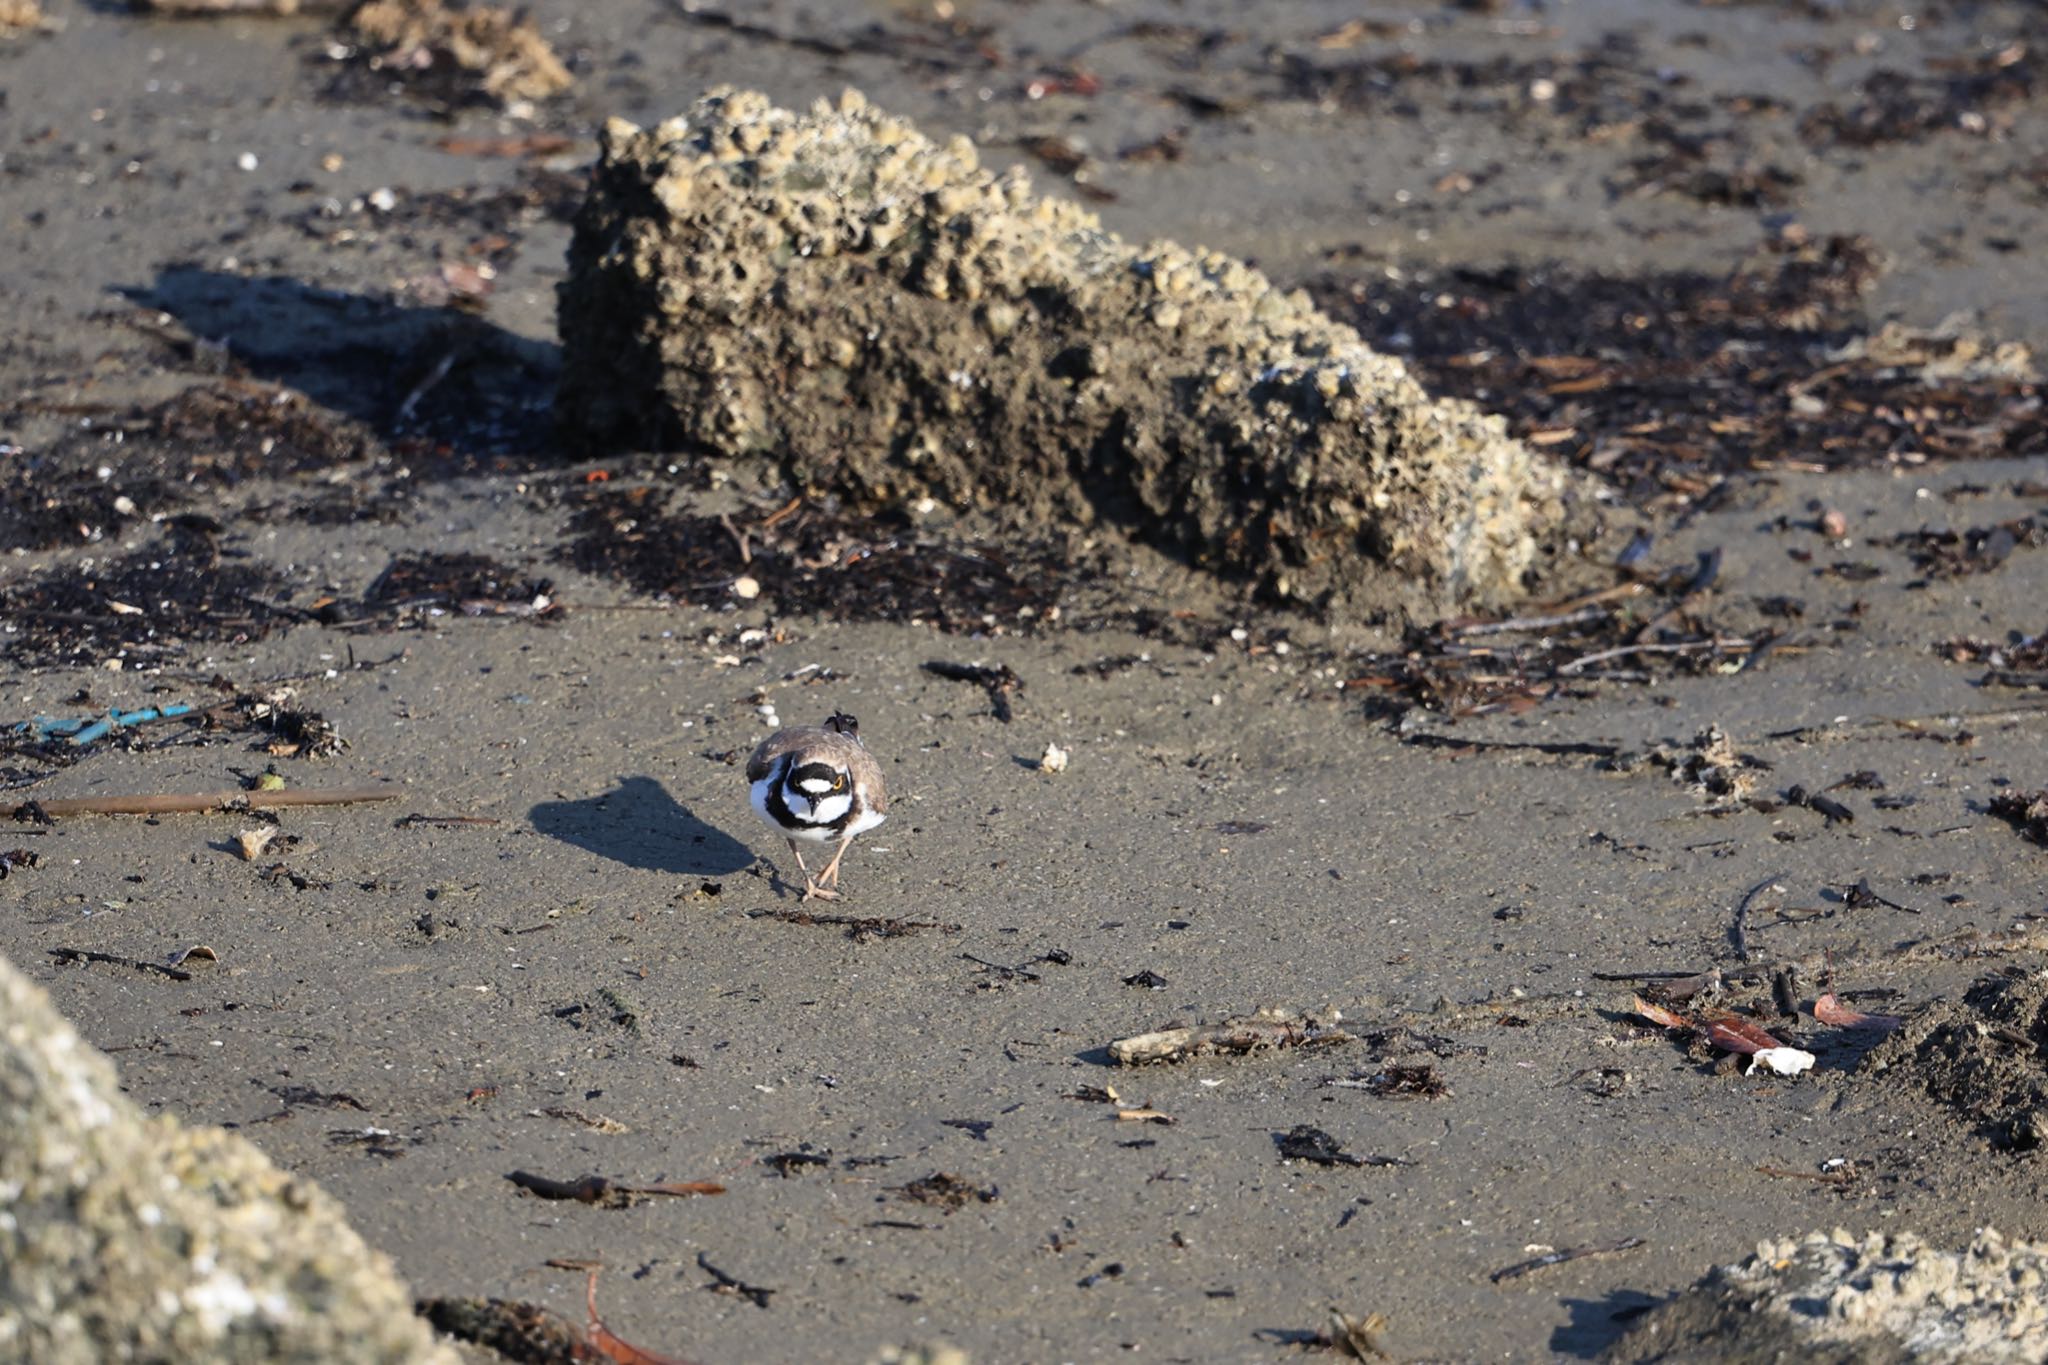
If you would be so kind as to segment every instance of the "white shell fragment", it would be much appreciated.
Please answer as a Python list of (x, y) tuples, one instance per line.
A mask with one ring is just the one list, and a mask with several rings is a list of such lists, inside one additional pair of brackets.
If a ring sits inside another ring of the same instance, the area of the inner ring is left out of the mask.
[(1068, 765), (1069, 757), (1068, 751), (1060, 747), (1056, 743), (1048, 742), (1039, 761), (1040, 770), (1050, 773), (1063, 772)]
[(1752, 1074), (1762, 1065), (1779, 1076), (1794, 1076), (1812, 1069), (1816, 1061), (1815, 1055), (1800, 1049), (1787, 1046), (1762, 1049), (1754, 1053), (1746, 1074)]

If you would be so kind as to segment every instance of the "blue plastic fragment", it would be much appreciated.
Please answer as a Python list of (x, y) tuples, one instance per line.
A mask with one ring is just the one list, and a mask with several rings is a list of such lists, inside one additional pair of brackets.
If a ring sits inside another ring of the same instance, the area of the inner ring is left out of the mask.
[(39, 716), (11, 727), (12, 732), (32, 734), (38, 740), (67, 736), (71, 744), (80, 746), (92, 743), (106, 736), (115, 728), (131, 727), (155, 720), (173, 718), (195, 711), (193, 704), (178, 702), (155, 707), (126, 710), (111, 707), (104, 717), (62, 718)]

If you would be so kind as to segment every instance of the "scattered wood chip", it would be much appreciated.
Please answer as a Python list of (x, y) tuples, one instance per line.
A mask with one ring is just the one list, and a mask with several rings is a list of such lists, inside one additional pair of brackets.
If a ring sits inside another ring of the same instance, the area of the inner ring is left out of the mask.
[(1177, 1121), (1168, 1114), (1150, 1107), (1120, 1108), (1115, 1115), (1117, 1122), (1148, 1122), (1163, 1125), (1172, 1125)]
[(561, 1181), (523, 1171), (513, 1171), (506, 1178), (523, 1190), (541, 1199), (576, 1201), (598, 1207), (617, 1209), (631, 1207), (652, 1197), (685, 1197), (719, 1195), (725, 1193), (725, 1188), (713, 1182), (672, 1182), (648, 1185), (627, 1185), (596, 1174), (572, 1181)]
[(1116, 1064), (1128, 1066), (1161, 1061), (1177, 1061), (1211, 1052), (1226, 1055), (1241, 1055), (1265, 1048), (1330, 1045), (1350, 1041), (1353, 1036), (1338, 1026), (1342, 1016), (1335, 1009), (1306, 1013), (1268, 1006), (1249, 1016), (1230, 1019), (1218, 1024), (1172, 1027), (1110, 1042), (1107, 1053)]
[(1645, 1245), (1645, 1239), (1638, 1237), (1628, 1237), (1612, 1243), (1550, 1251), (1493, 1272), (1489, 1277), (1492, 1282), (1499, 1283), (1543, 1269), (1575, 1260), (1624, 1253)]
[(967, 682), (983, 687), (988, 693), (994, 715), (999, 721), (1008, 724), (1014, 717), (1011, 697), (1024, 689), (1024, 682), (1009, 665), (990, 666), (977, 663), (956, 663), (944, 661), (930, 661), (923, 665), (925, 670), (945, 679)]

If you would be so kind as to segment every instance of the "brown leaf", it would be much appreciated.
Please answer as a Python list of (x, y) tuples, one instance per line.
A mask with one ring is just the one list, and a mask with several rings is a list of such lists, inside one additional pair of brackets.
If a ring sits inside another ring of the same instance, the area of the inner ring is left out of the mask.
[(1707, 1035), (1713, 1045), (1723, 1050), (1753, 1055), (1764, 1050), (1782, 1048), (1787, 1046), (1762, 1028), (1738, 1016), (1732, 1015), (1721, 1015), (1707, 1021)]

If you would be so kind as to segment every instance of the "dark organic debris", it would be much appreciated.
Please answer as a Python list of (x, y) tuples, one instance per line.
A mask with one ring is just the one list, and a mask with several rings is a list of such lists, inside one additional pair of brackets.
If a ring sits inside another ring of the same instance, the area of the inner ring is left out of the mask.
[(1147, 969), (1121, 979), (1129, 987), (1153, 990), (1165, 989), (1168, 984), (1167, 979), (1155, 972)]
[(1989, 667), (1983, 682), (1988, 685), (2022, 688), (2048, 689), (2048, 632), (2000, 644), (1971, 637), (1956, 637), (1935, 646), (1937, 653), (1955, 663), (1980, 663)]
[(541, 1199), (578, 1202), (602, 1208), (619, 1209), (628, 1208), (654, 1197), (689, 1197), (724, 1194), (724, 1187), (713, 1182), (670, 1182), (647, 1185), (631, 1185), (594, 1175), (571, 1181), (558, 1180), (522, 1171), (513, 1171), (506, 1178), (522, 1190)]
[(1340, 1165), (1354, 1167), (1410, 1165), (1415, 1163), (1404, 1159), (1375, 1154), (1362, 1157), (1348, 1152), (1331, 1134), (1310, 1125), (1302, 1124), (1274, 1137), (1279, 1154), (1284, 1160), (1302, 1160), (1329, 1167)]
[(2048, 544), (2048, 517), (2027, 516), (1988, 527), (1972, 527), (1964, 531), (1922, 529), (1871, 542), (1903, 550), (1919, 572), (1935, 578), (1955, 578), (1993, 571), (2003, 566), (2017, 549), (2036, 549)]
[(774, 1154), (762, 1159), (762, 1163), (772, 1169), (781, 1177), (789, 1178), (800, 1171), (811, 1168), (822, 1168), (830, 1164), (830, 1154), (802, 1151), (790, 1151)]
[(474, 616), (503, 615), (544, 618), (558, 614), (551, 580), (527, 576), (506, 567), (486, 555), (471, 553), (429, 553), (395, 558), (364, 594), (364, 607), (371, 611), (406, 613), (433, 607)]
[(288, 1107), (345, 1108), (367, 1113), (370, 1109), (354, 1096), (345, 1092), (323, 1092), (311, 1087), (300, 1085), (276, 1085), (264, 1087)]
[(949, 1173), (935, 1172), (929, 1176), (894, 1187), (888, 1187), (889, 1192), (908, 1202), (936, 1206), (949, 1214), (972, 1203), (988, 1204), (998, 1201), (999, 1191), (996, 1186), (978, 1187)]
[(194, 974), (175, 965), (126, 957), (98, 951), (64, 947), (49, 950), (51, 955), (59, 965), (73, 965), (83, 963), (102, 963), (127, 967), (147, 973), (163, 976), (176, 981), (190, 981)]
[[(66, 407), (62, 413), (75, 419), (49, 446), (8, 462), (0, 481), (0, 543), (38, 550), (98, 542), (151, 517), (182, 513), (205, 493), (234, 487), (253, 477), (299, 476), (335, 470), (366, 460), (379, 449), (368, 431), (287, 388), (233, 378), (194, 386), (161, 403), (127, 409)], [(48, 406), (25, 400), (0, 406), (0, 417), (48, 412)]]
[(258, 874), (259, 880), (268, 885), (275, 885), (281, 882), (288, 883), (297, 891), (318, 890), (324, 891), (332, 888), (331, 881), (317, 879), (293, 871), (281, 862), (266, 867)]
[(415, 1308), (438, 1332), (485, 1348), (518, 1365), (588, 1365), (594, 1358), (590, 1344), (574, 1324), (533, 1303), (492, 1298), (438, 1297), (419, 1300)]
[(261, 639), (290, 618), (270, 603), (283, 585), (282, 574), (258, 561), (232, 558), (209, 533), (175, 531), (152, 547), (91, 564), (62, 564), (0, 589), (0, 618), (11, 623), (4, 654), (15, 663), (30, 667), (75, 664), (97, 666), (116, 657), (131, 669), (182, 654), (190, 642), (241, 643)]
[(1998, 138), (2009, 137), (2014, 125), (2048, 88), (2043, 81), (2039, 57), (2030, 55), (2027, 43), (2016, 41), (1964, 58), (1942, 62), (1947, 69), (1922, 77), (1888, 67), (1870, 72), (1859, 81), (1854, 102), (1824, 102), (1807, 113), (1798, 126), (1800, 134), (1812, 148), (1869, 148), (1889, 143), (1918, 142), (1942, 133)]
[(1450, 1090), (1433, 1065), (1422, 1063), (1390, 1065), (1375, 1072), (1353, 1076), (1353, 1081), (1376, 1097), (1401, 1099), (1424, 1098), (1440, 1098), (1450, 1094)]
[(649, 595), (701, 603), (722, 602), (743, 594), (768, 595), (783, 611), (842, 619), (924, 623), (946, 632), (1023, 629), (1056, 617), (1063, 592), (1084, 578), (1087, 567), (1041, 546), (1009, 547), (927, 534), (906, 524), (838, 512), (818, 503), (796, 500), (766, 512), (718, 517), (672, 507), (668, 491), (655, 485), (616, 489), (603, 482), (572, 489), (567, 560), (582, 571), (613, 579)]
[[(288, 690), (264, 694), (247, 694), (236, 697), (232, 706), (243, 728), (261, 732), (265, 737), (257, 747), (274, 757), (330, 758), (349, 748), (348, 743), (321, 714), (292, 705)], [(221, 724), (217, 710), (208, 712), (208, 723)]]
[(711, 1264), (705, 1253), (700, 1251), (697, 1258), (697, 1266), (714, 1277), (714, 1283), (709, 1287), (713, 1292), (745, 1298), (761, 1309), (769, 1309), (771, 1296), (778, 1291), (749, 1284)]
[(4, 881), (14, 870), (31, 869), (40, 866), (40, 856), (36, 851), (24, 848), (11, 849), (0, 853), (0, 881)]
[(1831, 469), (2040, 454), (2048, 449), (2048, 422), (2030, 356), (1963, 330), (1914, 331), (1894, 325), (1870, 333), (1860, 301), (1881, 270), (1874, 244), (1859, 236), (1818, 238), (1788, 227), (1725, 277), (1693, 273), (1617, 278), (1544, 267), (1331, 273), (1309, 286), (1324, 307), (1359, 320), (1374, 337), (1406, 337), (1404, 357), (1437, 391), (1471, 397), (1507, 414), (1514, 434), (1617, 483), (1646, 509), (1708, 506), (1726, 496), (1729, 476), (1784, 467)]
[(1008, 664), (994, 665), (940, 661), (928, 661), (923, 666), (926, 671), (945, 679), (970, 683), (983, 688), (988, 694), (993, 712), (997, 720), (1007, 724), (1014, 718), (1010, 697), (1024, 689), (1023, 681)]
[(1847, 888), (1844, 894), (1844, 904), (1851, 909), (1857, 909), (1875, 906), (1915, 915), (1921, 914), (1922, 910), (1899, 903), (1884, 896), (1874, 889), (1867, 878), (1862, 878)]
[(962, 932), (962, 925), (930, 921), (907, 920), (894, 917), (861, 917), (838, 914), (826, 914), (790, 909), (763, 909), (747, 912), (749, 918), (765, 918), (802, 926), (832, 926), (845, 928), (849, 938), (856, 942), (864, 942), (872, 938), (886, 939), (913, 936), (924, 930), (936, 930), (946, 933)]
[(385, 1128), (374, 1126), (357, 1128), (330, 1130), (327, 1135), (330, 1146), (338, 1148), (356, 1148), (364, 1155), (384, 1160), (400, 1159), (407, 1155), (407, 1149), (421, 1140), (418, 1136), (400, 1136)]
[(1794, 785), (1785, 792), (1787, 804), (1808, 808), (1823, 816), (1828, 826), (1840, 823), (1854, 823), (1854, 813), (1848, 806), (1822, 793), (1812, 791), (1802, 785)]
[(2048, 846), (2048, 790), (2031, 791), (2003, 791), (1994, 796), (1988, 806), (1990, 814), (2009, 823), (2037, 844)]
[[(1739, 629), (1721, 620), (1732, 604), (1716, 600), (1711, 591), (1719, 564), (1718, 550), (1689, 565), (1662, 571), (1617, 567), (1615, 585), (1533, 608), (1506, 619), (1451, 618), (1408, 631), (1400, 650), (1355, 652), (1338, 659), (1337, 695), (1364, 695), (1368, 713), (1393, 720), (1418, 707), (1455, 719), (1492, 714), (1517, 715), (1558, 697), (1585, 697), (1603, 683), (1645, 683), (1675, 675), (1711, 675), (1738, 663), (1747, 666), (1784, 643), (1777, 632), (1746, 623)], [(1613, 752), (1604, 746), (1554, 746), (1561, 752)], [(1422, 736), (1420, 742), (1442, 741), (1442, 736)]]

